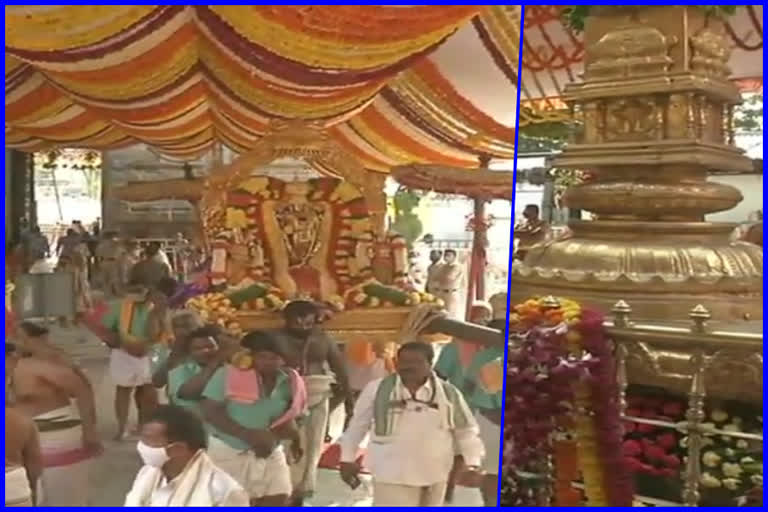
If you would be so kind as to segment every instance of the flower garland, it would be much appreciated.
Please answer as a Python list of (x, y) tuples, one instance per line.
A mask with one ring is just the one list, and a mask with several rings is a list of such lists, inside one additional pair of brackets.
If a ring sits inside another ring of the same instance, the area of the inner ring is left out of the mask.
[(602, 316), (571, 301), (549, 297), (544, 299), (532, 299), (516, 306), (510, 316), (510, 332), (516, 332), (521, 345), (511, 350), (508, 357), (507, 398), (505, 416), (505, 474), (511, 485), (503, 499), (505, 505), (540, 505), (538, 497), (531, 503), (530, 494), (513, 474), (520, 471), (541, 471), (543, 458), (554, 455), (552, 441), (557, 430), (570, 423), (578, 445), (578, 459), (584, 482), (587, 500), (590, 506), (631, 506), (634, 492), (631, 479), (622, 455), (622, 431), (619, 414), (615, 359), (602, 327)]

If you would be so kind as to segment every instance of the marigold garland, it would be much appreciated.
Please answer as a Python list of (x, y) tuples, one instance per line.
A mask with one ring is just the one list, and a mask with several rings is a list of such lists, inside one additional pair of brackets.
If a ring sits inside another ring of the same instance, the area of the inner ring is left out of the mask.
[[(589, 506), (631, 506), (633, 494), (631, 477), (624, 463), (621, 446), (622, 434), (618, 405), (618, 387), (613, 356), (602, 329), (602, 317), (594, 311), (584, 310), (577, 302), (549, 297), (532, 299), (514, 307), (510, 315), (510, 331), (521, 339), (521, 346), (510, 351), (507, 385), (507, 409), (505, 417), (505, 438), (509, 444), (505, 459), (507, 477), (515, 481), (513, 471), (541, 469), (540, 458), (553, 455), (552, 438), (558, 425), (570, 424), (578, 444), (578, 458)], [(522, 493), (507, 494), (507, 505), (529, 504)], [(542, 421), (546, 414), (561, 418)], [(531, 373), (532, 380), (519, 378)]]

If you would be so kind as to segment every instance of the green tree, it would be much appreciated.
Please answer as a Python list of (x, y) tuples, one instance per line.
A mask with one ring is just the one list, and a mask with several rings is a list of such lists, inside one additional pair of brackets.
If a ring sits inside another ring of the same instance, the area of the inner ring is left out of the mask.
[(408, 189), (404, 187), (400, 187), (394, 196), (393, 201), (395, 212), (395, 218), (391, 228), (405, 239), (409, 249), (412, 248), (413, 244), (421, 235), (423, 231), (423, 224), (414, 211), (418, 206), (421, 200), (421, 196), (416, 192)]

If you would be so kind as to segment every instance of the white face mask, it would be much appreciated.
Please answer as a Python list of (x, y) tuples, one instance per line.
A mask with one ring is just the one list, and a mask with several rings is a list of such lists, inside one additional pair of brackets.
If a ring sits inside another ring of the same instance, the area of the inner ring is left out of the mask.
[(137, 442), (137, 450), (142, 460), (145, 465), (157, 468), (160, 468), (171, 459), (167, 453), (167, 447), (153, 447), (146, 444), (141, 441)]

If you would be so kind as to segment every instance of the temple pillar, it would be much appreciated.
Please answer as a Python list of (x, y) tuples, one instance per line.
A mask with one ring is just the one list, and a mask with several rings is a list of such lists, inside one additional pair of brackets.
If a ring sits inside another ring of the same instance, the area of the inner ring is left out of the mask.
[(706, 181), (710, 172), (747, 172), (752, 164), (733, 143), (733, 107), (742, 101), (738, 89), (728, 78), (729, 43), (723, 21), (696, 6), (595, 6), (585, 25), (585, 80), (568, 86), (563, 97), (572, 110), (577, 128), (573, 138), (553, 164), (558, 167), (589, 170), (595, 179), (566, 191), (566, 206), (593, 212), (595, 221), (570, 221), (571, 237), (533, 248), (524, 261), (513, 265), (510, 292), (513, 301), (541, 294), (555, 294), (575, 299), (607, 312), (619, 298), (631, 304), (635, 318), (661, 320), (684, 317), (694, 304), (703, 304), (718, 320), (762, 319), (762, 249), (754, 245), (728, 240), (735, 225), (705, 222), (705, 214), (732, 209), (743, 197), (734, 187)]

